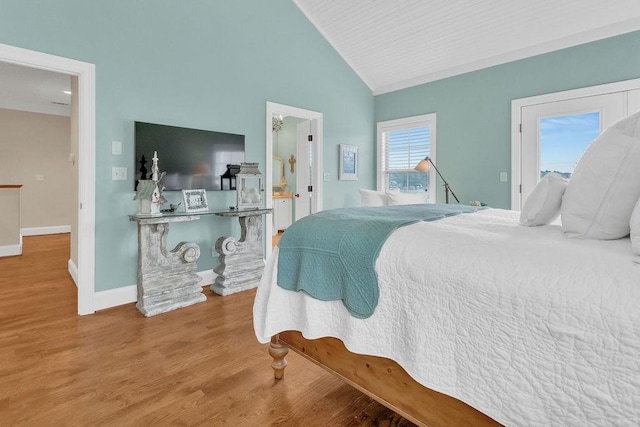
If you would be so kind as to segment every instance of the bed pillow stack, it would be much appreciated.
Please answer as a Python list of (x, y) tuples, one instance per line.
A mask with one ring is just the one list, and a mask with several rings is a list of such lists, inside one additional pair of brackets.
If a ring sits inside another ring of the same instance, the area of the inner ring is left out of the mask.
[(374, 207), (377, 206), (387, 206), (387, 196), (386, 192), (382, 191), (378, 191), (365, 189), (360, 189), (361, 201), (361, 205), (364, 206)]
[(520, 224), (527, 226), (536, 226), (547, 225), (554, 221), (560, 216), (562, 199), (567, 187), (567, 181), (563, 179), (560, 174), (553, 172), (544, 176), (527, 198), (521, 212), (520, 219)]
[(360, 189), (361, 201), (362, 206), (372, 207), (381, 206), (401, 205), (426, 203), (427, 197), (427, 192), (407, 193), (403, 193), (398, 188), (388, 191), (379, 191), (364, 189)]
[(617, 239), (629, 235), (631, 215), (640, 196), (640, 113), (636, 113), (618, 122), (603, 132), (588, 148), (578, 163), (568, 185), (562, 201), (561, 212), (562, 228), (570, 237), (594, 239)]
[(398, 205), (421, 204), (426, 203), (427, 199), (427, 192), (423, 191), (413, 193), (391, 192), (387, 192), (388, 201), (388, 205)]

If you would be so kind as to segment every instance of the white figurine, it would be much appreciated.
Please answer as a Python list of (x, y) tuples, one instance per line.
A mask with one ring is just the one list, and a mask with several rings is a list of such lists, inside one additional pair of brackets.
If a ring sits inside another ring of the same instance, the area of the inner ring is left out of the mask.
[(152, 176), (151, 180), (154, 181), (158, 181), (158, 176), (159, 172), (158, 165), (158, 160), (157, 153), (158, 152), (154, 151), (154, 155), (152, 159)]

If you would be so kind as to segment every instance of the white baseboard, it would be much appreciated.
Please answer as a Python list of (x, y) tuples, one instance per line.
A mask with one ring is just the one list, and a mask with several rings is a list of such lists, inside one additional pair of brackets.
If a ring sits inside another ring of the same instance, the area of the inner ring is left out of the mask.
[(127, 286), (104, 291), (96, 292), (94, 295), (94, 310), (100, 310), (130, 303), (137, 301), (137, 285), (130, 285), (132, 286)]
[[(127, 286), (94, 293), (94, 310), (101, 310), (114, 307), (121, 305), (133, 303), (137, 302), (137, 285)], [(215, 273), (211, 270), (205, 270), (207, 271), (197, 272), (197, 273), (202, 279), (202, 286), (208, 286), (214, 282), (215, 278)]]
[(20, 243), (16, 245), (10, 245), (0, 246), (0, 257), (9, 256), (21, 255), (22, 253), (22, 248), (23, 244), (22, 240), (22, 236), (20, 236)]
[(206, 286), (210, 286), (215, 281), (215, 277), (218, 276), (212, 271), (214, 270), (204, 270), (206, 271), (197, 272), (197, 273), (202, 279), (201, 283), (203, 287)]
[(44, 235), (48, 234), (69, 233), (71, 232), (71, 225), (62, 225), (60, 226), (33, 227), (29, 228), (21, 228), (20, 232), (22, 236)]
[(77, 288), (78, 280), (78, 274), (77, 267), (71, 258), (68, 261), (68, 271)]

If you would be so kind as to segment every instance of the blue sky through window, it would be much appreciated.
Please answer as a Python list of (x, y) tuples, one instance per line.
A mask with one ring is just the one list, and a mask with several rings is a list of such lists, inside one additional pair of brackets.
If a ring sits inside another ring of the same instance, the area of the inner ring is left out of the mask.
[(588, 146), (600, 134), (600, 112), (595, 112), (585, 113), (544, 118), (540, 120), (540, 161), (541, 177), (547, 173), (555, 171), (561, 173), (566, 179), (570, 177), (578, 161)]

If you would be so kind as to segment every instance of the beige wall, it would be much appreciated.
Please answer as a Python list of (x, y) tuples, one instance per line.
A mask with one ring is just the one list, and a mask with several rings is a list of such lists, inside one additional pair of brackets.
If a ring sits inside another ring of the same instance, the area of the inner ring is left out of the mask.
[[(67, 226), (72, 224), (72, 215), (75, 191), (72, 182), (72, 167), (69, 161), (70, 145), (70, 117), (0, 109), (0, 184), (22, 184), (20, 210), (20, 222), (22, 228), (57, 226)], [(44, 180), (36, 180), (36, 175), (42, 175)]]
[(3, 188), (0, 183), (0, 246), (20, 245), (20, 220), (19, 216), (20, 198), (20, 188)]

